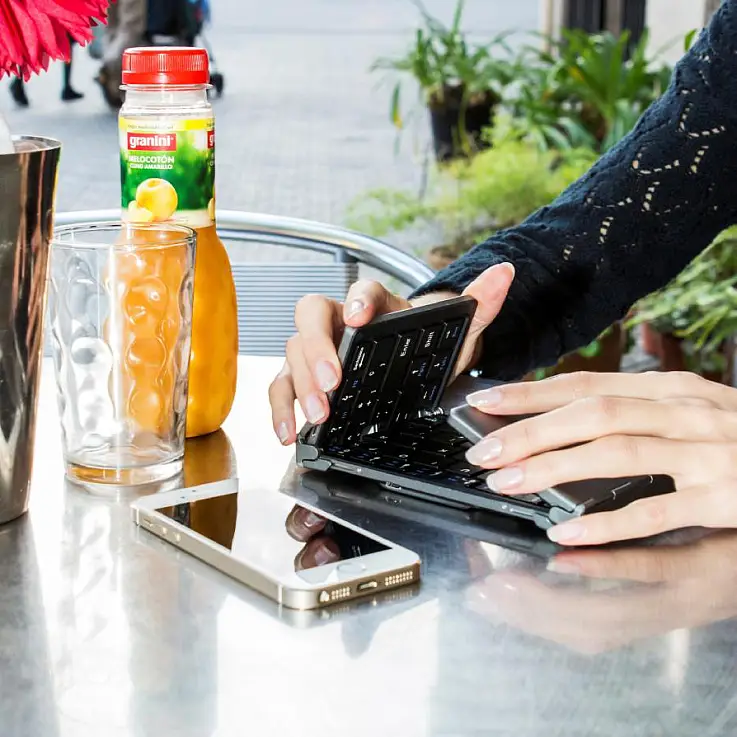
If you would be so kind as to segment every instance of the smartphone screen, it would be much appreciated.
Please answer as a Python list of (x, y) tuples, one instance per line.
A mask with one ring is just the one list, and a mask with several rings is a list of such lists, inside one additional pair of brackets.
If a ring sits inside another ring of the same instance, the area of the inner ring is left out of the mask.
[(259, 566), (275, 579), (283, 580), (286, 576), (340, 561), (345, 561), (387, 550), (387, 546), (335, 521), (327, 519), (277, 492), (241, 491), (160, 508), (158, 512), (227, 549), (236, 557), (247, 563)]

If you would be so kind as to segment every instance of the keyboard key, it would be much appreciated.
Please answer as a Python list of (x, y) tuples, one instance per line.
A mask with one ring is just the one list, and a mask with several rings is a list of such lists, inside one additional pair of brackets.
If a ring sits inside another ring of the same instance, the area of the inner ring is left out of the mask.
[(396, 409), (401, 397), (401, 392), (396, 391), (388, 392), (384, 391), (380, 398), (374, 420), (377, 424), (382, 423), (387, 423), (394, 419)]
[(369, 366), (364, 378), (364, 386), (374, 388), (380, 388), (386, 378), (391, 360), (393, 356), (397, 341), (395, 337), (391, 336), (380, 340), (377, 344), (373, 352)]
[(355, 348), (351, 357), (347, 364), (347, 376), (351, 379), (362, 378), (365, 371), (369, 363), (374, 346), (374, 343), (361, 343)]
[(442, 353), (444, 354), (439, 354), (432, 357), (432, 362), (427, 376), (428, 380), (438, 380), (443, 379), (450, 364), (451, 354), (449, 353)]
[(429, 357), (421, 357), (414, 360), (411, 365), (407, 377), (407, 381), (414, 384), (422, 382), (425, 378), (430, 365), (430, 361)]
[(433, 409), (440, 397), (441, 387), (441, 382), (435, 382), (430, 384), (426, 384), (420, 395), (418, 402), (418, 406), (422, 409)]
[(445, 324), (438, 346), (438, 350), (452, 351), (458, 342), (462, 333), (464, 322), (462, 318)]
[(435, 325), (422, 330), (416, 353), (416, 355), (421, 356), (428, 355), (433, 353), (440, 340), (443, 329), (443, 325)]
[(392, 389), (396, 390), (401, 389), (406, 377), (419, 336), (419, 332), (415, 331), (404, 335), (400, 336), (395, 354), (390, 366), (389, 375), (385, 383), (385, 389)]
[(452, 464), (448, 469), (450, 472), (462, 475), (463, 476), (472, 476), (479, 473), (479, 468), (467, 462), (460, 461)]

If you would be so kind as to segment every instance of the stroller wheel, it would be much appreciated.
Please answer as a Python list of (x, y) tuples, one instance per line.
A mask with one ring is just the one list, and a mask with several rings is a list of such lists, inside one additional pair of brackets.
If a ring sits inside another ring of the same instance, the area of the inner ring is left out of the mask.
[(216, 72), (211, 74), (210, 82), (215, 91), (215, 95), (218, 97), (222, 96), (224, 88), (224, 78), (222, 74)]

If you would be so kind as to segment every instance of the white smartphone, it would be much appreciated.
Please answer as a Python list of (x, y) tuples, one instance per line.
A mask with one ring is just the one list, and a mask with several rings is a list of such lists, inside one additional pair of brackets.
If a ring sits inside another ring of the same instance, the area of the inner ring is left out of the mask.
[(290, 609), (311, 610), (419, 582), (421, 561), (415, 553), (301, 502), (296, 505), (294, 500), (276, 490), (239, 488), (237, 479), (232, 479), (191, 488), (170, 491), (140, 498), (132, 504), (133, 520), (143, 528)]

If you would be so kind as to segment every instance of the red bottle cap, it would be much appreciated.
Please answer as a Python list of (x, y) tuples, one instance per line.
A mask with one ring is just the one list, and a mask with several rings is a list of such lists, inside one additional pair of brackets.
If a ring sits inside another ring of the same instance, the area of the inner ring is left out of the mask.
[(191, 47), (145, 47), (141, 48), (130, 48), (125, 51), (122, 58), (122, 85), (146, 85), (165, 86), (205, 85), (209, 83), (209, 58), (205, 49)]

